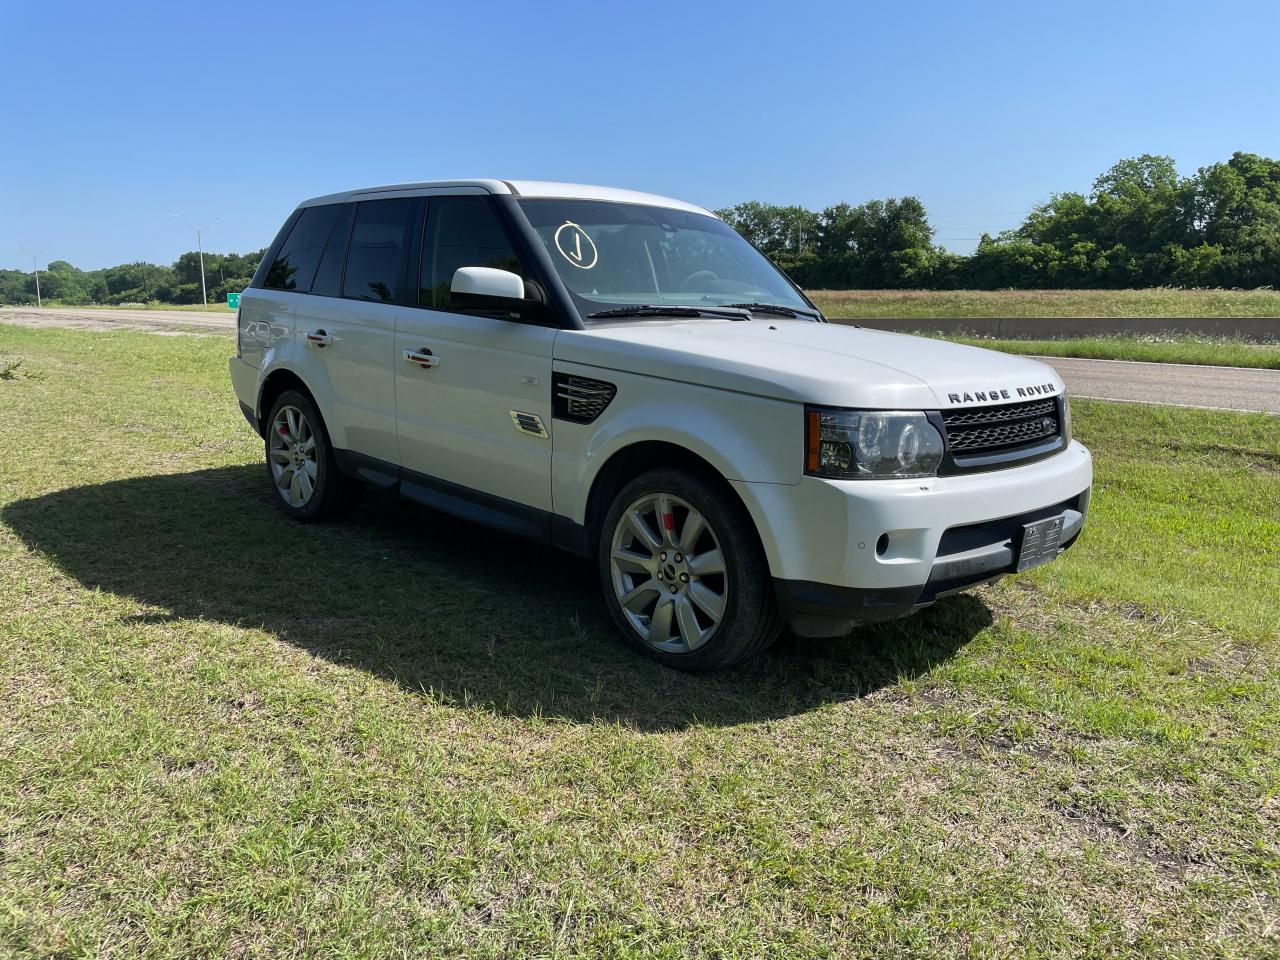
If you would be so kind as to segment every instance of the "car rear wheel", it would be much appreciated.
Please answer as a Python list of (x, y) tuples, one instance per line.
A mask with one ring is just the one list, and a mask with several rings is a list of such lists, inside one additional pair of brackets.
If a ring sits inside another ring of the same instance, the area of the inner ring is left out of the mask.
[(265, 440), (267, 465), (277, 501), (287, 515), (300, 522), (315, 522), (333, 515), (348, 501), (348, 481), (340, 475), (324, 423), (312, 399), (301, 391), (292, 390), (283, 392), (275, 401), (266, 422)]
[(616, 496), (601, 527), (598, 545), (601, 582), (610, 612), (629, 643), (653, 658), (678, 669), (701, 671), (728, 667), (760, 652), (776, 639), (782, 628), (764, 557), (749, 517), (721, 482), (695, 473), (668, 469), (650, 471), (627, 484)]

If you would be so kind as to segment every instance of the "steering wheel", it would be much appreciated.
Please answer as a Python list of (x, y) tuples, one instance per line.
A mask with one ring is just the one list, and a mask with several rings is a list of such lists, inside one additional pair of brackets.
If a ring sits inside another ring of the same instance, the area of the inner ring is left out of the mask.
[(706, 282), (719, 282), (720, 279), (718, 275), (712, 271), (703, 269), (695, 272), (684, 279), (680, 284), (680, 289), (687, 289), (691, 283), (695, 281)]

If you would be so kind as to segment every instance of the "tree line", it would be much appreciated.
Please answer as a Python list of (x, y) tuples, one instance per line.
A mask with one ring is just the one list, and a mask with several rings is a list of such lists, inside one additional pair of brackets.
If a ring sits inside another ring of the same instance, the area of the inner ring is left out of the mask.
[[(65, 260), (54, 260), (39, 272), (40, 292), (43, 300), (70, 305), (142, 303), (151, 302), (194, 304), (202, 302), (199, 254), (194, 250), (181, 255), (176, 262), (168, 266), (139, 262), (92, 270), (81, 270)], [(227, 293), (240, 291), (247, 287), (265, 250), (247, 254), (203, 254), (209, 303), (225, 302)], [(36, 303), (35, 272), (0, 269), (0, 304), (23, 305)]]
[[(957, 255), (938, 245), (923, 202), (913, 196), (831, 206), (818, 210), (749, 201), (716, 212), (780, 265), (801, 286), (812, 289), (881, 289), (1126, 288), (1160, 286), (1249, 288), (1280, 287), (1280, 161), (1238, 151), (1228, 161), (1201, 168), (1191, 177), (1179, 177), (1171, 157), (1147, 155), (1120, 161), (1096, 179), (1089, 193), (1061, 192), (1033, 209), (1020, 226), (994, 236), (984, 234), (972, 255)], [(199, 255), (191, 250), (169, 267), (141, 262), (85, 271), (59, 259), (40, 272), (41, 293), (47, 300), (69, 304), (156, 302), (200, 303)], [(247, 254), (204, 254), (210, 302), (225, 302), (226, 294), (246, 288), (265, 250)], [(0, 304), (35, 303), (35, 280), (32, 272), (0, 269)]]
[(1096, 179), (1089, 193), (1064, 192), (1035, 207), (1020, 226), (993, 236), (984, 233), (975, 252), (962, 257), (938, 246), (924, 206), (917, 197), (875, 200), (856, 206), (840, 203), (816, 212), (800, 206), (782, 206), (751, 201), (716, 212), (781, 265), (799, 285), (813, 289), (931, 288), (936, 289), (1198, 287), (1280, 287), (1280, 161), (1238, 151), (1228, 161), (1201, 168), (1191, 177), (1179, 177), (1171, 157), (1147, 155), (1121, 161)]

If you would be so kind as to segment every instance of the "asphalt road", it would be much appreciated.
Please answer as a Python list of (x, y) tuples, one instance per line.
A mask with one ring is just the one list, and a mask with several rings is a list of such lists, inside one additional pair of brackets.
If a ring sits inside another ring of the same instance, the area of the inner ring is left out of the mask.
[[(1280, 370), (1271, 370), (1119, 361), (1041, 358), (1060, 372), (1072, 396), (1130, 402), (1214, 408), (1280, 414)], [(73, 308), (0, 308), (0, 322), (42, 327), (54, 326), (103, 331), (121, 329), (174, 334), (233, 332), (235, 314), (229, 310), (209, 313), (153, 310), (112, 310)]]
[(1038, 358), (1051, 365), (1062, 375), (1070, 396), (1110, 400), (1261, 412), (1280, 414), (1280, 370), (1271, 370), (1179, 364), (1057, 358)]

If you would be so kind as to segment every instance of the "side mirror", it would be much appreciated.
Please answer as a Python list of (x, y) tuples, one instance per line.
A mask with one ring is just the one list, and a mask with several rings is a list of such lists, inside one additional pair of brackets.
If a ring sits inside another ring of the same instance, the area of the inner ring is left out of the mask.
[(526, 281), (513, 272), (489, 267), (470, 266), (458, 268), (453, 275), (450, 288), (452, 302), (462, 311), (513, 319), (545, 326), (553, 321), (541, 288), (535, 283)]
[(505, 270), (486, 267), (470, 266), (458, 268), (455, 272), (451, 282), (451, 294), (456, 298), (480, 298), (486, 300), (524, 300), (525, 294), (524, 281), (516, 274)]

